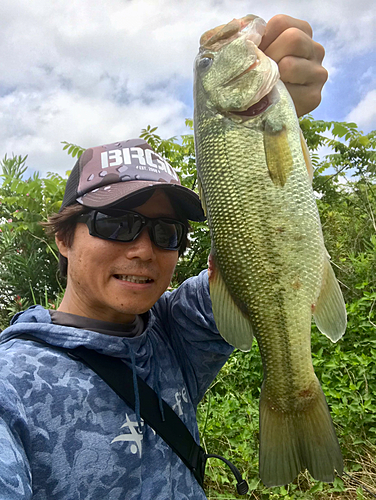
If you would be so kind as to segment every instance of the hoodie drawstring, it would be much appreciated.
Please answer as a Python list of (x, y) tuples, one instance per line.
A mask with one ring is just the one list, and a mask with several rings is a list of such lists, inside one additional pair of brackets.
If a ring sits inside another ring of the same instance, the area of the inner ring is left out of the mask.
[(152, 344), (155, 362), (154, 363), (154, 373), (155, 387), (155, 391), (158, 397), (158, 399), (159, 409), (161, 414), (161, 418), (164, 423), (165, 419), (165, 416), (162, 402), (160, 384), (159, 377), (159, 373), (156, 353), (157, 347), (156, 342), (152, 335), (150, 335), (150, 339)]
[[(144, 428), (141, 424), (140, 403), (140, 399), (137, 380), (136, 365), (135, 354), (130, 344), (128, 344), (129, 351), (131, 359), (133, 380), (133, 384), (135, 397), (135, 408), (136, 418), (140, 429), (142, 429), (142, 434)], [(165, 416), (162, 401), (160, 384), (159, 377), (159, 373), (157, 360), (156, 353), (157, 348), (155, 339), (150, 335), (154, 356), (154, 365), (153, 372), (154, 370), (155, 392), (158, 398), (158, 403), (162, 421), (165, 422)]]
[(128, 344), (131, 359), (132, 367), (133, 385), (135, 397), (135, 409), (136, 417), (139, 428), (143, 435), (144, 430), (144, 426), (143, 426), (141, 421), (140, 406), (140, 399), (138, 387), (136, 368), (135, 355), (133, 350), (130, 344)]

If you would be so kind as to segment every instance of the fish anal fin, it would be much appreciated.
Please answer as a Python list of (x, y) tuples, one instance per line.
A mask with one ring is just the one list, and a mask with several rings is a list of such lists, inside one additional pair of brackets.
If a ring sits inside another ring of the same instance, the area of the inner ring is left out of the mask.
[(223, 338), (230, 344), (243, 351), (249, 351), (252, 345), (253, 335), (252, 327), (250, 321), (242, 312), (236, 304), (231, 296), (218, 268), (215, 265), (215, 260), (213, 256), (209, 257), (209, 282), (213, 313), (217, 328)]
[(265, 486), (269, 487), (285, 485), (293, 481), (301, 471), (307, 469), (316, 480), (327, 482), (333, 482), (336, 476), (335, 471), (342, 475), (343, 467), (342, 456), (329, 411), (324, 395), (317, 379), (314, 382), (316, 389), (313, 393), (308, 389), (311, 397), (308, 405), (299, 411), (283, 411), (271, 402), (266, 395), (263, 387), (260, 398), (260, 444), (259, 465), (260, 477)]
[(267, 166), (271, 180), (277, 186), (283, 187), (286, 183), (293, 169), (293, 160), (288, 140), (288, 137), (286, 127), (284, 126), (276, 130), (266, 121), (264, 129), (264, 146)]
[(331, 265), (328, 258), (325, 258), (324, 271), (321, 290), (313, 311), (314, 318), (316, 325), (321, 332), (329, 338), (332, 342), (336, 342), (342, 337), (345, 332), (347, 324), (347, 317), (346, 308), (341, 290)]
[(308, 174), (311, 182), (312, 183), (314, 172), (314, 171), (309, 150), (306, 143), (302, 130), (300, 128), (300, 138), (302, 150), (307, 169)]

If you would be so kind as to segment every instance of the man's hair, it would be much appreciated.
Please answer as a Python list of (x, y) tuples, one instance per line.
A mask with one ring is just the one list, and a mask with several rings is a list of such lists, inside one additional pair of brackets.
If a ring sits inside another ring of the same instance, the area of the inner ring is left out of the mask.
[[(87, 208), (76, 202), (76, 203), (64, 208), (61, 212), (54, 214), (49, 217), (47, 222), (42, 223), (43, 227), (45, 227), (47, 234), (53, 234), (67, 246), (68, 248), (72, 246), (77, 223), (80, 215), (91, 211), (94, 209)], [(59, 271), (62, 277), (67, 277), (68, 263), (68, 259), (59, 253)], [(177, 216), (177, 220), (181, 222), (186, 226), (188, 231), (190, 230), (190, 226), (186, 217), (182, 213), (179, 207), (173, 206)], [(179, 250), (179, 257), (183, 254), (188, 246), (189, 242), (186, 232)]]
[[(72, 246), (75, 231), (78, 219), (81, 214), (90, 212), (91, 210), (77, 203), (64, 208), (61, 212), (54, 214), (49, 217), (47, 222), (42, 223), (43, 227), (45, 227), (47, 234), (53, 234), (68, 247)], [(59, 259), (59, 271), (62, 278), (67, 276), (68, 259), (59, 253), (58, 255)]]

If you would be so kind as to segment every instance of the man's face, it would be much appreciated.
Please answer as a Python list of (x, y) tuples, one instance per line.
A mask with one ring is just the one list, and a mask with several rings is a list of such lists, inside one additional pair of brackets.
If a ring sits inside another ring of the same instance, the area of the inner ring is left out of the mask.
[[(108, 241), (90, 235), (86, 224), (78, 223), (75, 232), (72, 247), (67, 247), (58, 239), (59, 252), (68, 259), (68, 277), (66, 293), (59, 309), (60, 311), (110, 322), (125, 323), (132, 322), (136, 315), (148, 311), (168, 287), (178, 259), (178, 251), (164, 250), (154, 245), (150, 240), (148, 229), (144, 229), (134, 241), (127, 243)], [(177, 218), (172, 206), (165, 192), (157, 189), (147, 202), (133, 210), (145, 216), (154, 218), (159, 216)]]

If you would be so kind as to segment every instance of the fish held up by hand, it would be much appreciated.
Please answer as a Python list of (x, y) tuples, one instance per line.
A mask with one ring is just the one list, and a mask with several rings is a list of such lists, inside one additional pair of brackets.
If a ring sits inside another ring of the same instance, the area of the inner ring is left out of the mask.
[(300, 471), (307, 469), (315, 479), (330, 482), (343, 470), (342, 456), (325, 397), (313, 369), (310, 342), (312, 313), (319, 330), (335, 343), (344, 334), (346, 327), (346, 310), (341, 291), (331, 266), (324, 244), (319, 216), (311, 184), (313, 173), (308, 150), (301, 132), (292, 99), (279, 78), (278, 65), (258, 49), (266, 24), (257, 16), (249, 15), (208, 31), (201, 37), (199, 53), (195, 60), (194, 119), (196, 156), (200, 194), (211, 232), (212, 246), (209, 284), (214, 316), (219, 332), (231, 344), (246, 352), (251, 348), (253, 336), (257, 338), (263, 363), (264, 375), (260, 399), (260, 477), (266, 486), (282, 485), (293, 481)]

